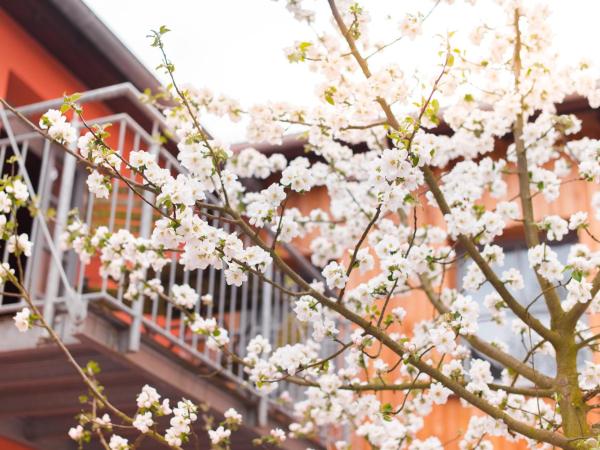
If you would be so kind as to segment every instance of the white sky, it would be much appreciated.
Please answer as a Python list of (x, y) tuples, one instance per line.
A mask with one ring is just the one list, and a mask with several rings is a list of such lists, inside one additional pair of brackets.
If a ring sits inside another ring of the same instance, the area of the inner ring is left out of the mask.
[[(282, 50), (297, 40), (313, 40), (314, 34), (308, 27), (295, 21), (285, 8), (284, 1), (260, 0), (84, 0), (141, 61), (152, 70), (159, 62), (158, 50), (149, 46), (148, 31), (166, 24), (172, 31), (165, 39), (169, 56), (175, 65), (178, 82), (204, 87), (236, 98), (244, 105), (269, 101), (283, 101), (300, 105), (314, 104), (314, 89), (318, 79), (301, 64), (289, 64)], [(598, 45), (600, 41), (600, 0), (547, 0), (554, 12), (551, 21), (557, 47), (566, 60), (574, 60), (584, 56), (600, 64)], [(441, 4), (424, 24), (425, 36), (414, 42), (403, 40), (382, 58), (399, 58), (409, 66), (414, 63), (434, 67), (438, 41), (433, 36), (438, 33), (463, 29), (488, 19), (493, 9), (465, 7), (460, 0), (451, 6)], [(366, 6), (373, 16), (373, 22), (382, 26), (373, 28), (389, 29), (403, 18), (402, 12), (427, 12), (433, 2), (424, 0), (364, 0), (360, 3)], [(244, 140), (244, 125), (203, 116), (202, 121), (212, 134), (229, 141)], [(325, 0), (318, 0), (319, 10), (328, 13)], [(386, 18), (391, 5), (393, 9), (391, 18)], [(398, 36), (386, 34), (387, 41)], [(164, 77), (157, 73), (159, 80)]]

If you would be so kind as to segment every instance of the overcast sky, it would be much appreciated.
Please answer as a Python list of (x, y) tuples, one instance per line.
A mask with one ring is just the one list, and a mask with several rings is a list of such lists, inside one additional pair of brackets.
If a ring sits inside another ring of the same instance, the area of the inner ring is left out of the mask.
[[(152, 69), (160, 62), (157, 50), (149, 46), (148, 31), (166, 24), (172, 31), (166, 38), (167, 50), (176, 67), (178, 80), (234, 97), (246, 105), (268, 101), (284, 101), (301, 105), (309, 105), (314, 97), (314, 88), (317, 78), (301, 65), (288, 63), (282, 50), (297, 40), (313, 39), (314, 34), (309, 28), (295, 21), (285, 9), (284, 1), (260, 0), (84, 0), (92, 9), (133, 52), (145, 64)], [(600, 0), (548, 0), (555, 12), (551, 20), (556, 36), (557, 45), (566, 60), (575, 60), (584, 55), (595, 61), (600, 61), (598, 46), (600, 39)], [(490, 11), (464, 6), (457, 0), (453, 6), (442, 5), (435, 10), (424, 25), (425, 36), (415, 42), (402, 42), (385, 56), (434, 67), (437, 42), (433, 35), (464, 28), (488, 19)], [(373, 13), (375, 23), (391, 27), (400, 22), (403, 10), (412, 13), (421, 10), (426, 12), (433, 2), (425, 0), (370, 0), (361, 2)], [(202, 121), (215, 136), (231, 141), (244, 140), (243, 125), (235, 125), (205, 116)], [(326, 0), (318, 0), (319, 8), (327, 14)], [(393, 4), (392, 19), (388, 18), (386, 9)]]

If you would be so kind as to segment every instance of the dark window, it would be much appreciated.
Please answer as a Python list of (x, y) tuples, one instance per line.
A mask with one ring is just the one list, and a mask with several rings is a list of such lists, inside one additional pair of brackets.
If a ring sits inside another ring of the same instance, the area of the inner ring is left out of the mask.
[[(19, 151), (24, 160), (27, 173), (35, 189), (37, 188), (40, 176), (43, 139), (39, 138), (23, 140), (17, 139)], [(7, 102), (13, 106), (17, 107), (41, 101), (41, 97), (13, 72), (9, 72), (6, 95)], [(0, 122), (0, 177), (7, 175), (16, 175), (20, 173), (18, 164), (8, 162), (15, 154), (6, 132)], [(27, 208), (21, 208), (17, 213), (18, 233), (27, 233), (32, 240), (33, 219)], [(0, 261), (8, 261), (12, 268), (16, 266), (16, 260), (14, 255), (9, 255), (6, 250), (5, 243), (0, 242)], [(17, 134), (30, 129), (16, 119), (10, 121), (13, 133)], [(6, 296), (0, 299), (0, 304), (13, 303), (19, 301), (14, 297)], [(11, 285), (6, 285), (2, 290), (12, 293), (18, 293), (17, 289)], [(28, 264), (26, 258), (22, 257), (22, 265)], [(38, 118), (34, 117), (30, 119), (37, 123)]]

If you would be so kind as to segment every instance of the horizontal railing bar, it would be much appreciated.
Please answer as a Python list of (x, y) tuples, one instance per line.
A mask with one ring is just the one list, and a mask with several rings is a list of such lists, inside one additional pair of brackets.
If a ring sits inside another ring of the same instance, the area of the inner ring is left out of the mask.
[[(11, 314), (21, 310), (27, 305), (23, 300), (22, 302), (6, 304), (0, 305), (0, 315)], [(40, 306), (44, 304), (44, 300), (32, 300), (32, 303), (37, 306)]]
[[(100, 125), (114, 121), (123, 121), (135, 131), (140, 134), (143, 139), (150, 145), (154, 143), (154, 137), (152, 136), (143, 128), (127, 113), (118, 113), (93, 119), (92, 123)], [(180, 172), (185, 172), (184, 168), (180, 164), (176, 157), (162, 146), (159, 149), (159, 157), (164, 158), (170, 163), (174, 165), (176, 170)]]
[[(41, 140), (45, 138), (38, 133), (36, 132), (31, 132), (29, 133), (15, 135), (15, 141), (19, 143), (22, 142), (34, 139), (39, 139)], [(10, 143), (10, 139), (8, 137), (0, 139), (0, 146), (7, 145), (11, 144)]]
[[(92, 102), (110, 100), (120, 97), (124, 97), (139, 105), (142, 112), (149, 118), (160, 123), (161, 127), (167, 129), (168, 127), (163, 115), (155, 108), (148, 104), (142, 103), (140, 99), (142, 95), (130, 82), (121, 83), (84, 92), (76, 102), (82, 104)], [(29, 105), (16, 108), (18, 112), (26, 116), (45, 112), (49, 109), (58, 108), (63, 104), (63, 98), (49, 100), (35, 103)]]

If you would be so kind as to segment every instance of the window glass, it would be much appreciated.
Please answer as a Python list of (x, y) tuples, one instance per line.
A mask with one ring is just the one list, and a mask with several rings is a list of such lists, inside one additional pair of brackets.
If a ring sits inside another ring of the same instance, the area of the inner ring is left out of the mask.
[[(502, 341), (507, 345), (510, 353), (523, 361), (529, 350), (541, 339), (535, 332), (522, 334), (516, 332), (513, 326), (513, 321), (517, 318), (509, 309), (505, 309), (505, 319), (503, 324), (499, 324), (493, 319), (489, 309), (484, 305), (484, 298), (495, 291), (491, 284), (486, 282), (477, 292), (464, 292), (478, 302), (480, 309), (480, 316), (478, 336), (487, 341)], [(504, 249), (505, 258), (503, 266), (493, 265), (494, 271), (500, 276), (502, 272), (511, 268), (515, 268), (522, 274), (524, 281), (524, 289), (519, 290), (509, 289), (515, 298), (522, 304), (543, 323), (549, 325), (550, 317), (534, 272), (529, 266), (527, 248), (524, 242), (519, 244), (507, 246), (499, 243)], [(555, 362), (553, 356), (536, 353), (533, 360), (529, 359), (529, 363), (533, 364), (535, 368), (548, 375), (553, 375), (555, 371)], [(566, 238), (560, 242), (552, 242), (548, 244), (556, 254), (561, 263), (566, 264), (569, 252), (574, 240)], [(458, 288), (462, 288), (462, 280), (467, 268), (473, 260), (462, 258), (458, 265)], [(498, 378), (503, 367), (491, 360), (494, 375)], [(565, 288), (558, 288), (559, 294), (562, 300), (566, 295)], [(473, 350), (474, 355), (485, 360), (484, 356)], [(569, 274), (565, 274), (565, 282)]]

